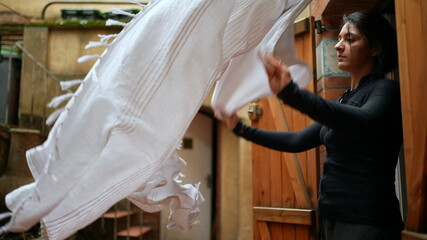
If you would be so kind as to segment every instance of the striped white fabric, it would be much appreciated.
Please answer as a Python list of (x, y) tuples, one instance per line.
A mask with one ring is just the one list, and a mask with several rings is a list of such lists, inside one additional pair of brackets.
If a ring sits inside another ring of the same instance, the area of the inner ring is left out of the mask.
[(44, 239), (63, 239), (97, 219), (115, 203), (127, 197), (145, 211), (158, 211), (171, 206), (171, 226), (176, 226), (185, 231), (197, 222), (198, 205), (204, 200), (196, 185), (181, 185), (178, 178), (182, 163), (175, 151), (186, 130), (212, 86), (219, 79), (224, 82), (231, 81), (224, 72), (231, 72), (240, 69), (239, 61), (229, 66), (231, 59), (239, 57), (256, 60), (259, 66), (260, 55), (272, 51), (285, 28), (268, 32), (274, 26), (283, 25), (281, 16), (286, 16), (287, 25), (293, 21), (297, 13), (308, 4), (308, 0), (154, 0), (136, 16), (123, 30), (100, 57), (58, 118), (45, 143), (27, 152), (28, 164), (35, 179), (34, 183), (22, 187), (7, 195), (6, 203), (11, 212), (0, 217), (12, 216), (9, 222), (1, 228), (1, 232), (11, 231), (16, 232), (25, 231), (41, 220)]
[(215, 112), (215, 115), (220, 118), (233, 113), (247, 104), (252, 101), (272, 96), (272, 93), (269, 87), (267, 74), (264, 69), (263, 55), (273, 54), (281, 58), (282, 62), (288, 66), (294, 81), (303, 89), (311, 79), (311, 72), (307, 64), (297, 59), (295, 50), (294, 29), (293, 23), (304, 8), (308, 5), (311, 0), (295, 0), (293, 1), (286, 1), (285, 11), (259, 43), (251, 45), (251, 49), (242, 54), (235, 57), (228, 62), (228, 67), (216, 85), (211, 104)]

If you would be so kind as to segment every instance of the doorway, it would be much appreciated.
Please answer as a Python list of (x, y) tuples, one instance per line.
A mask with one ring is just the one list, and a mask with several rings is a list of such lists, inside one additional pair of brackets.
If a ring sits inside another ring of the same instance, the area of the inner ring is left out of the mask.
[(197, 240), (210, 239), (211, 231), (211, 224), (213, 184), (213, 153), (214, 149), (213, 136), (213, 132), (214, 118), (201, 113), (197, 113), (190, 126), (184, 136), (182, 146), (178, 153), (188, 164), (182, 168), (182, 173), (186, 176), (181, 179), (184, 184), (195, 184), (201, 181), (200, 190), (205, 199), (200, 208), (200, 213), (198, 217), (200, 223), (196, 225), (188, 232), (183, 232), (176, 228), (168, 230), (166, 226), (168, 222), (169, 211), (166, 210), (161, 212), (161, 221), (160, 240)]

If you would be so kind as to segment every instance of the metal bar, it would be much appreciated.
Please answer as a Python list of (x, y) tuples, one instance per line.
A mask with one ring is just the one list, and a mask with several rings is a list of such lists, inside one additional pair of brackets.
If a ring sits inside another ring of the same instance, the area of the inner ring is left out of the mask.
[(118, 205), (117, 202), (114, 206), (114, 218), (113, 223), (114, 221), (113, 238), (115, 240), (117, 240), (118, 223), (116, 222), (118, 221), (117, 214), (118, 209)]
[(139, 219), (140, 233), (141, 233), (139, 237), (139, 240), (143, 240), (143, 233), (142, 235), (143, 231), (143, 218), (142, 214), (143, 214), (141, 210), (139, 210)]
[(5, 123), (8, 124), (9, 120), (9, 109), (11, 93), (11, 84), (12, 78), (11, 80), (12, 66), (12, 48), (9, 53), (8, 62), (8, 79), (6, 85), (6, 97), (5, 116)]
[(31, 127), (34, 127), (34, 105), (35, 95), (34, 91), (35, 87), (35, 65), (33, 62), (32, 66), (31, 71), (32, 69), (31, 80), (31, 99), (30, 116), (30, 123)]
[(14, 44), (19, 48), (35, 63), (49, 76), (55, 81), (56, 81), (59, 85), (60, 81), (50, 70), (48, 70), (46, 66), (45, 66), (37, 59), (26, 49), (18, 42)]
[(103, 216), (101, 219), (101, 233), (104, 234), (106, 233), (105, 223), (105, 219)]
[[(126, 240), (129, 240), (130, 238), (130, 220), (131, 214), (129, 214), (125, 217), (127, 217), (126, 221), (127, 233)], [(129, 211), (133, 211), (131, 210), (130, 201), (128, 200), (126, 200), (127, 206), (127, 210)]]
[[(44, 74), (43, 75), (43, 84), (44, 82), (43, 91), (43, 100), (42, 100), (44, 104), (43, 106), (43, 110), (42, 123), (46, 123), (47, 115), (46, 116), (47, 108), (47, 96), (48, 90), (47, 83), (48, 77), (46, 73)], [(45, 133), (46, 128), (46, 124), (42, 124), (42, 133)]]
[[(102, 4), (117, 5), (115, 4), (124, 5), (131, 5), (136, 3), (128, 2), (115, 2), (97, 1), (54, 1), (46, 4), (42, 10), (41, 17), (41, 19), (45, 20), (45, 14), (48, 7), (55, 4)], [(142, 3), (140, 4), (144, 4), (146, 3)]]

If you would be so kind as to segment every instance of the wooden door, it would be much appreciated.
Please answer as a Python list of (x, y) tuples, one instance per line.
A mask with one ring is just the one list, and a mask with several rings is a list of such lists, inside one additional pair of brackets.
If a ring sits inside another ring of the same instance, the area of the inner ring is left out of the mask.
[(427, 239), (427, 114), (425, 101), (427, 90), (426, 78), (427, 74), (427, 48), (425, 45), (425, 40), (427, 36), (427, 1), (421, 0), (395, 0), (396, 16), (396, 25), (398, 41), (400, 82), (401, 90), (402, 116), (403, 121), (405, 161), (408, 210), (405, 219), (405, 230), (402, 235), (402, 239), (407, 240), (416, 240)]
[[(275, 151), (253, 144), (253, 162), (254, 238), (264, 240), (303, 240), (316, 239), (316, 221), (315, 212), (317, 199), (319, 172), (319, 164), (317, 150), (313, 149), (306, 152), (294, 154)], [(259, 102), (263, 112), (261, 117), (256, 121), (251, 122), (253, 126), (265, 129), (284, 131), (298, 131), (313, 123), (313, 120), (283, 104), (276, 98), (270, 98)], [(295, 24), (296, 47), (298, 57), (308, 63), (314, 70), (314, 34), (313, 19), (309, 18)], [(315, 88), (315, 81), (311, 81), (307, 89), (313, 92)]]

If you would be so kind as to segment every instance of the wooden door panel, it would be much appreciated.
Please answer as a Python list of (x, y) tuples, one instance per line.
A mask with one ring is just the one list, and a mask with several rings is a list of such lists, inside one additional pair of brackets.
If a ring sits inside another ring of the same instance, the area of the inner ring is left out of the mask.
[(427, 187), (427, 146), (427, 114), (425, 104), (425, 95), (427, 91), (427, 85), (425, 81), (427, 73), (427, 62), (426, 58), (427, 54), (427, 49), (424, 41), (427, 35), (427, 1), (405, 0), (395, 0), (396, 14), (396, 25), (398, 42), (399, 60), (399, 67), (404, 137), (405, 161), (408, 210), (405, 225), (405, 230), (402, 234), (404, 240), (416, 240), (427, 239)]
[(259, 235), (261, 240), (272, 240), (269, 228), (267, 222), (258, 221), (257, 224), (257, 228), (258, 228), (260, 233)]
[[(316, 229), (315, 211), (317, 198), (318, 170), (318, 158), (315, 150), (299, 153), (285, 153), (267, 149), (253, 144), (253, 186), (254, 216), (254, 233), (255, 239), (294, 240), (311, 240), (316, 239), (315, 235)], [(313, 122), (311, 119), (283, 104), (275, 97), (258, 102), (263, 110), (263, 115), (258, 121), (252, 122), (254, 126), (265, 129), (284, 131), (299, 131)], [(314, 66), (314, 41), (312, 29), (313, 19), (307, 19), (298, 24), (300, 30), (302, 25), (307, 27), (305, 32), (299, 31), (296, 39), (297, 55), (312, 67)], [(307, 89), (314, 92), (314, 84), (312, 81)]]
[[(267, 206), (276, 207), (280, 207), (283, 205), (282, 196), (282, 187), (283, 189), (282, 180), (282, 162), (278, 159), (280, 159), (280, 153), (271, 151), (269, 151), (270, 167), (270, 178), (271, 196), (271, 203)], [(271, 184), (273, 182), (276, 184)]]
[[(294, 191), (297, 206), (301, 208), (311, 208), (310, 198), (306, 190), (307, 188), (305, 183), (306, 181), (306, 177), (304, 177), (303, 171), (300, 163), (304, 161), (303, 167), (307, 168), (306, 159), (306, 153), (289, 153), (283, 152), (281, 157), (279, 160), (285, 164), (288, 171), (286, 172), (290, 178), (291, 182), (292, 189), (298, 189), (298, 191)], [(277, 98), (269, 98), (271, 99), (264, 100), (269, 107), (270, 112), (273, 117), (272, 122), (273, 120), (274, 125), (273, 130), (284, 131), (295, 131), (303, 129), (305, 126), (305, 116), (299, 114), (295, 111), (286, 106), (287, 110), (291, 114), (286, 114), (285, 110), (286, 111)], [(290, 125), (288, 119), (292, 119), (292, 125)], [(304, 127), (297, 128), (302, 123)], [(287, 116), (291, 115), (291, 117)]]

